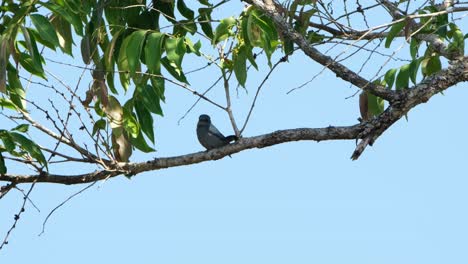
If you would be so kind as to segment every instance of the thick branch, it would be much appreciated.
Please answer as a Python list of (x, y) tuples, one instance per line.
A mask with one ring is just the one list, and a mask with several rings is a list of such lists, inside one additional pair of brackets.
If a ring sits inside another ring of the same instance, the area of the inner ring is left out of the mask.
[(362, 125), (353, 125), (355, 126), (341, 127), (311, 128), (303, 128), (282, 130), (271, 133), (253, 137), (242, 138), (235, 143), (224, 147), (202, 152), (172, 157), (162, 158), (157, 158), (148, 162), (119, 164), (114, 170), (102, 170), (80, 175), (64, 175), (48, 174), (44, 172), (40, 175), (0, 175), (0, 181), (4, 181), (16, 183), (42, 182), (64, 184), (75, 184), (88, 183), (113, 177), (123, 174), (128, 175), (135, 175), (142, 172), (162, 169), (193, 164), (213, 160), (217, 160), (229, 155), (245, 150), (255, 148), (262, 148), (274, 145), (293, 141), (308, 140), (320, 141), (327, 140), (337, 140), (356, 139), (362, 130)]
[[(356, 30), (351, 28), (343, 29), (336, 29), (325, 24), (309, 22), (309, 26), (330, 33), (334, 38), (338, 38), (346, 40), (369, 40), (386, 38), (389, 33), (387, 32), (371, 32), (377, 28), (373, 28), (364, 30)], [(419, 40), (427, 42), (433, 45), (433, 46), (438, 53), (450, 60), (454, 59), (460, 54), (447, 52), (447, 45), (435, 34), (415, 34), (413, 37)], [(410, 19), (408, 23), (412, 23), (411, 27), (414, 32), (421, 28), (421, 25), (414, 22), (414, 19), (420, 17), (433, 17), (444, 14), (460, 12), (466, 12), (468, 8), (462, 7), (457, 8), (452, 8), (448, 10), (441, 10), (440, 12), (428, 14), (418, 14), (408, 15), (407, 18)], [(404, 12), (398, 9), (394, 4), (389, 1), (384, 0), (380, 2), (387, 8), (395, 23), (405, 18)], [(277, 4), (275, 7), (283, 13), (289, 12), (282, 6)], [(406, 37), (405, 32), (400, 32), (396, 37)], [(295, 16), (295, 19), (300, 19), (299, 16)], [(251, 2), (250, 0), (245, 2)]]
[(366, 123), (366, 127), (363, 131), (363, 133), (358, 137), (363, 139), (358, 145), (351, 158), (354, 160), (358, 158), (365, 149), (367, 145), (372, 145), (375, 140), (394, 123), (416, 106), (420, 104), (425, 103), (433, 96), (461, 82), (468, 82), (468, 57), (465, 57), (456, 61), (447, 69), (442, 70), (436, 74), (427, 78), (417, 85), (409, 89), (404, 90), (399, 93), (399, 99), (396, 100), (393, 105), (389, 107), (380, 115), (376, 118)]
[(381, 0), (377, 2), (379, 2), (388, 9), (389, 14), (395, 19), (401, 18), (402, 17), (404, 12), (398, 9), (398, 7), (389, 1), (385, 0)]

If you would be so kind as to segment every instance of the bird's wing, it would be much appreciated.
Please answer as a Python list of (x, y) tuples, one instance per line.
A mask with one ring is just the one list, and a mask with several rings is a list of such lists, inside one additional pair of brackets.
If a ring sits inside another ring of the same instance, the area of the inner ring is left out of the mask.
[(223, 134), (213, 125), (211, 124), (208, 130), (208, 134), (212, 135), (222, 140), (226, 139), (225, 138)]

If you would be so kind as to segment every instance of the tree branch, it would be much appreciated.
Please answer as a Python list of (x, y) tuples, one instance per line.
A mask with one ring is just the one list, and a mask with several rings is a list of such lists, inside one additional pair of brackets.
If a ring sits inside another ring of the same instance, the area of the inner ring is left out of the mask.
[[(335, 38), (346, 40), (370, 40), (386, 38), (388, 36), (388, 32), (372, 32), (376, 28), (372, 28), (364, 30), (357, 30), (350, 28), (342, 29), (338, 29), (328, 26), (328, 24), (309, 22), (309, 26), (330, 33)], [(430, 43), (438, 53), (450, 60), (456, 58), (459, 54), (447, 52), (447, 45), (435, 34), (417, 34), (411, 37)], [(444, 9), (436, 13), (424, 14), (418, 14), (408, 15), (407, 18), (413, 23), (411, 27), (415, 31), (422, 26), (413, 22), (415, 18), (424, 17), (433, 17), (445, 14), (460, 12), (466, 12), (468, 9), (465, 7), (456, 7), (448, 10)], [(396, 22), (398, 22), (405, 18), (404, 12), (398, 9), (391, 1), (381, 0), (380, 2), (387, 10)], [(279, 9), (283, 14), (289, 12), (282, 6), (277, 4), (275, 8)], [(396, 37), (406, 37), (404, 32), (400, 32)], [(300, 19), (299, 16), (295, 15), (294, 19)], [(333, 20), (337, 21), (340, 17)], [(251, 2), (250, 0), (245, 2)], [(378, 6), (375, 5), (371, 7)]]
[(143, 172), (193, 164), (220, 159), (228, 155), (255, 148), (262, 148), (288, 142), (306, 140), (320, 141), (329, 140), (345, 140), (362, 139), (353, 154), (351, 159), (358, 159), (367, 146), (372, 144), (382, 133), (414, 107), (429, 100), (434, 95), (460, 82), (468, 81), (468, 56), (456, 61), (449, 67), (426, 79), (412, 88), (403, 90), (396, 93), (396, 98), (393, 105), (389, 106), (382, 114), (366, 122), (350, 126), (339, 127), (333, 126), (322, 128), (302, 128), (282, 130), (267, 134), (246, 138), (242, 138), (235, 143), (217, 149), (178, 156), (154, 159), (149, 161), (137, 163), (124, 163), (114, 164), (113, 168), (77, 175), (59, 175), (43, 172), (38, 175), (14, 175), (8, 174), (0, 175), (0, 181), (10, 182), (14, 184), (38, 182), (65, 184), (83, 184), (106, 179), (120, 175), (132, 176)]
[(285, 21), (277, 4), (270, 2), (272, 4), (265, 3), (260, 0), (244, 0), (244, 1), (252, 4), (261, 10), (272, 19), (283, 36), (285, 36), (292, 40), (305, 54), (315, 61), (326, 67), (335, 73), (340, 78), (362, 89), (391, 102), (395, 99), (395, 92), (391, 90), (387, 89), (383, 86), (374, 84), (351, 70), (345, 66), (337, 62), (330, 57), (325, 55), (310, 45), (306, 39), (301, 34), (297, 32)]
[[(417, 34), (412, 36), (419, 40), (427, 42), (432, 45), (437, 52), (441, 55), (450, 60), (456, 59), (460, 55), (455, 52), (447, 52), (447, 45), (435, 34)], [(466, 12), (468, 9), (464, 7), (458, 8), (451, 8), (449, 11), (445, 8), (436, 13), (424, 14), (415, 14), (407, 16), (407, 17), (412, 24), (411, 27), (413, 31), (415, 31), (424, 26), (414, 22), (413, 18), (424, 17), (434, 17), (440, 15), (458, 12)], [(385, 0), (381, 0), (384, 6), (388, 8), (391, 13), (392, 17), (396, 20), (400, 20), (405, 18), (404, 12), (398, 9), (395, 4)], [(405, 34), (403, 32), (398, 35), (403, 37)]]
[(422, 103), (426, 103), (431, 97), (458, 83), (468, 81), (468, 57), (464, 57), (456, 61), (447, 69), (442, 70), (435, 74), (427, 78), (417, 85), (411, 88), (403, 90), (399, 93), (399, 98), (379, 116), (366, 123), (366, 127), (363, 131), (363, 133), (358, 137), (363, 139), (358, 145), (351, 158), (354, 160), (358, 159), (368, 145), (372, 145), (375, 140), (394, 123), (416, 106)]
[(216, 149), (178, 156), (162, 158), (156, 158), (147, 162), (135, 163), (122, 163), (116, 164), (112, 170), (102, 170), (80, 175), (63, 175), (49, 174), (45, 172), (38, 175), (9, 175), (11, 174), (0, 175), (0, 181), (17, 183), (42, 182), (64, 184), (77, 184), (88, 183), (113, 177), (123, 174), (130, 176), (143, 172), (193, 164), (213, 160), (217, 160), (229, 155), (245, 150), (255, 148), (262, 148), (274, 145), (293, 141), (308, 140), (320, 141), (327, 140), (338, 140), (355, 139), (362, 131), (363, 126), (359, 124), (354, 126), (342, 127), (308, 128), (302, 128), (282, 130), (267, 134), (252, 137), (242, 138), (235, 143)]

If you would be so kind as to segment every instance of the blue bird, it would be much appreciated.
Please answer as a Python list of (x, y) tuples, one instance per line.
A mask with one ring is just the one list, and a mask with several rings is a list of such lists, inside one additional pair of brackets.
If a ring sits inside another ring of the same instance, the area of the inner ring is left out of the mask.
[(197, 126), (197, 136), (200, 144), (208, 150), (221, 147), (229, 144), (229, 143), (238, 139), (238, 137), (234, 135), (229, 136), (225, 137), (211, 122), (210, 116), (205, 114), (199, 115), (199, 120)]

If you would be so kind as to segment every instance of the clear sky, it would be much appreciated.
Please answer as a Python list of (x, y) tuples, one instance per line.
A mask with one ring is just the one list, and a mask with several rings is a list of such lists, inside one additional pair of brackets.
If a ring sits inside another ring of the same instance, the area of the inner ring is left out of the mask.
[[(189, 263), (292, 263), (403, 264), (468, 263), (468, 191), (468, 127), (466, 105), (468, 91), (466, 82), (433, 97), (428, 103), (419, 106), (409, 113), (408, 120), (400, 120), (386, 132), (356, 161), (349, 160), (355, 145), (355, 141), (307, 142), (286, 143), (263, 149), (247, 150), (221, 160), (140, 174), (130, 180), (122, 176), (99, 183), (67, 203), (52, 215), (46, 226), (45, 233), (39, 236), (44, 219), (53, 208), (84, 186), (66, 186), (47, 184), (37, 185), (31, 197), (41, 211), (37, 212), (30, 204), (9, 239), (10, 243), (0, 253), (0, 263)], [(327, 71), (304, 88), (287, 95), (287, 91), (305, 82), (322, 69), (299, 52), (286, 64), (282, 64), (264, 88), (244, 136), (252, 136), (288, 128), (355, 124), (359, 115), (357, 98), (345, 99), (356, 91)], [(178, 126), (177, 121), (197, 98), (179, 87), (169, 86), (166, 91), (167, 103), (163, 106), (165, 118), (157, 117), (155, 122), (157, 152), (147, 155), (135, 154), (131, 160), (139, 161), (150, 158), (185, 154), (203, 150), (196, 139), (195, 128), (199, 113), (210, 114), (217, 127), (226, 134), (233, 133), (227, 115), (203, 101)], [(237, 97), (233, 91), (235, 115), (241, 124), (257, 86), (265, 74), (250, 71), (247, 94), (241, 89)], [(13, 222), (13, 216), (21, 206), (22, 198), (19, 192), (12, 192), (0, 201), (0, 239)], [(48, 62), (49, 68), (71, 83), (76, 80), (76, 69)], [(208, 87), (216, 76), (206, 72), (193, 75), (193, 87), (201, 91)], [(219, 86), (209, 96), (223, 103), (223, 89)], [(370, 77), (381, 59), (371, 63), (365, 69)], [(41, 87), (32, 87), (40, 100), (47, 100)], [(76, 168), (63, 167), (58, 173), (74, 173)], [(355, 57), (349, 65), (359, 65), (364, 58)], [(185, 65), (186, 69), (197, 68), (189, 59)], [(237, 14), (239, 9), (232, 9), (232, 14)]]

